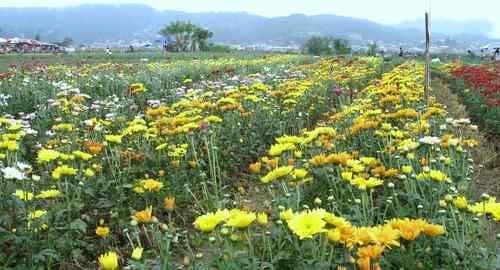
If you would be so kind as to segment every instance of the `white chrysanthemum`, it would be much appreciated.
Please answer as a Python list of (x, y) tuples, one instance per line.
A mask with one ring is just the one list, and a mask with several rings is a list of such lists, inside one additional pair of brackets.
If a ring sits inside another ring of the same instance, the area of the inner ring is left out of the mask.
[(425, 136), (427, 137), (420, 138), (419, 142), (422, 143), (431, 145), (435, 144), (439, 144), (441, 141), (442, 140), (438, 137)]
[(25, 174), (16, 168), (14, 167), (7, 167), (2, 169), (1, 170), (5, 179), (14, 179), (21, 180), (25, 179)]

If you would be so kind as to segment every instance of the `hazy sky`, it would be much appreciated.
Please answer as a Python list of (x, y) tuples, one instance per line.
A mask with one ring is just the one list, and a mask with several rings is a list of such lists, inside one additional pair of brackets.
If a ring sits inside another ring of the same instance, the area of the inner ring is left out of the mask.
[[(319, 14), (333, 14), (364, 18), (387, 24), (408, 20), (412, 20), (420, 16), (425, 12), (427, 0), (0, 0), (0, 7), (11, 6), (17, 7), (32, 6), (39, 6), (56, 7), (76, 5), (84, 3), (103, 3), (107, 4), (136, 3), (148, 4), (158, 9), (169, 9), (195, 12), (206, 11), (244, 11), (269, 17), (287, 15), (294, 13), (302, 13), (310, 15)], [(500, 38), (500, 0), (432, 0), (431, 9), (433, 16), (442, 17), (458, 20), (484, 18), (488, 19), (495, 24), (495, 36)]]

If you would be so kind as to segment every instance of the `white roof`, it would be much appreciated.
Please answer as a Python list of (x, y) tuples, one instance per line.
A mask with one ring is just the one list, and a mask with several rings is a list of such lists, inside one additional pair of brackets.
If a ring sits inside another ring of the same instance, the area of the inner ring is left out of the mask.
[(17, 38), (19, 37), (15, 37), (7, 40), (9, 41), (7, 42), (14, 43), (31, 43), (33, 42), (29, 39)]
[(7, 41), (7, 39), (3, 38), (0, 37), (0, 43), (6, 43)]
[(491, 43), (481, 48), (485, 49), (494, 48), (498, 48), (500, 47), (500, 43), (498, 42), (494, 42), (496, 43)]
[(42, 43), (36, 40), (29, 40), (29, 43), (34, 45), (38, 45), (38, 46), (42, 44)]

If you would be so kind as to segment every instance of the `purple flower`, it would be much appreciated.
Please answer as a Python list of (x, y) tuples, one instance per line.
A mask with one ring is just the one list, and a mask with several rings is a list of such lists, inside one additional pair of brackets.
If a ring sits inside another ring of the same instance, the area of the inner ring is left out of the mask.
[(340, 95), (343, 93), (343, 89), (341, 89), (341, 88), (337, 86), (333, 91), (335, 95), (339, 96)]
[(205, 130), (208, 128), (208, 124), (202, 121), (202, 122), (199, 123), (199, 129), (204, 131)]

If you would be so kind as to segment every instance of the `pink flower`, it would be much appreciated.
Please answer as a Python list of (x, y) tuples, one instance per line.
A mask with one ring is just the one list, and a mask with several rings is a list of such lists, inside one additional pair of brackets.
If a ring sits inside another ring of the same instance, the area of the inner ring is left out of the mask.
[(337, 86), (333, 91), (335, 95), (339, 96), (340, 95), (343, 93), (343, 89), (341, 89), (341, 88)]

